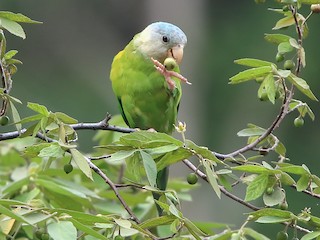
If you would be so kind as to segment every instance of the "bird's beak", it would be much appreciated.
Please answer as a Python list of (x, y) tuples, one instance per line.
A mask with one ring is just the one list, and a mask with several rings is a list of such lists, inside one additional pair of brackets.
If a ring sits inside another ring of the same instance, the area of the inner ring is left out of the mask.
[(180, 64), (182, 60), (183, 56), (183, 52), (184, 46), (179, 44), (173, 47), (168, 50), (168, 54), (167, 57), (171, 57), (175, 59), (178, 64)]

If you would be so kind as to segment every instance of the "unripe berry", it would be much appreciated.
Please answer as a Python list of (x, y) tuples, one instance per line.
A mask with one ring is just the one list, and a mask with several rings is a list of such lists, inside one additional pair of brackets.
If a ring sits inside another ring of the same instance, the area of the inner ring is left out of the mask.
[(187, 182), (192, 185), (196, 184), (198, 181), (198, 177), (195, 173), (191, 173), (189, 174), (188, 174), (187, 178)]
[(294, 119), (294, 123), (295, 127), (302, 127), (304, 124), (304, 119), (300, 117), (298, 117)]
[(64, 166), (64, 170), (66, 174), (68, 174), (73, 171), (73, 167), (72, 164), (68, 163), (70, 164), (65, 164)]
[(284, 68), (287, 70), (292, 70), (293, 69), (295, 65), (293, 61), (291, 60), (286, 60), (284, 63)]

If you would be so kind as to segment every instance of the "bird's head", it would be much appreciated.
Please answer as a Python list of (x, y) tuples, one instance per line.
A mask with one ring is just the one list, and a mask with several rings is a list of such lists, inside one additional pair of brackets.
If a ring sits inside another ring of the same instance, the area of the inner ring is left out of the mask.
[(147, 57), (156, 59), (162, 63), (166, 58), (171, 57), (175, 59), (178, 64), (182, 61), (183, 55), (183, 50), (187, 42), (187, 37), (181, 29), (174, 25), (169, 23), (163, 22), (157, 22), (149, 25), (140, 33), (134, 38), (134, 44), (137, 50)]

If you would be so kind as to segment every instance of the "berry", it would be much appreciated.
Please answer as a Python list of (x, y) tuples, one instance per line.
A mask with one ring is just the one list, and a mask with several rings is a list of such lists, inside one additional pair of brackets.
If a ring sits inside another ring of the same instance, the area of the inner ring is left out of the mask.
[(277, 233), (276, 240), (287, 240), (288, 239), (288, 235), (287, 232), (283, 231), (281, 231)]
[(269, 195), (270, 195), (274, 192), (274, 188), (272, 187), (268, 187), (266, 190), (266, 194)]
[(43, 233), (41, 236), (41, 240), (49, 240), (49, 238), (50, 238), (48, 233)]
[(302, 127), (304, 124), (304, 119), (300, 117), (298, 117), (294, 119), (294, 123), (295, 127)]
[(166, 58), (164, 62), (164, 67), (165, 65), (166, 70), (170, 71), (174, 69), (177, 65), (176, 61), (172, 58), (168, 57), (170, 58)]
[(114, 239), (115, 240), (123, 240), (124, 239), (121, 235), (117, 235)]
[(0, 125), (3, 126), (7, 125), (9, 121), (10, 120), (8, 116), (1, 116), (0, 119)]
[(68, 174), (73, 171), (73, 167), (72, 164), (68, 163), (70, 164), (65, 164), (64, 166), (64, 170), (66, 174)]
[(192, 185), (196, 184), (198, 181), (198, 177), (195, 173), (191, 173), (189, 174), (188, 174), (187, 178), (187, 182)]
[(284, 68), (287, 70), (292, 70), (293, 69), (295, 65), (293, 61), (291, 60), (286, 60), (284, 63)]
[(282, 210), (287, 210), (288, 208), (288, 203), (285, 201), (283, 201), (283, 202), (279, 204), (279, 208)]

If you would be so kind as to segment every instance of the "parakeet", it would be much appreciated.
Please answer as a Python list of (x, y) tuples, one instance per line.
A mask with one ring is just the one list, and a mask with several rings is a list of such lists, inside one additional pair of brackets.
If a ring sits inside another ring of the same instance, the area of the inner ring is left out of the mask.
[[(129, 127), (143, 129), (141, 130), (153, 129), (159, 132), (171, 134), (175, 124), (182, 92), (181, 87), (180, 80), (187, 82), (181, 75), (177, 74), (180, 70), (178, 64), (180, 64), (183, 56), (183, 51), (187, 42), (187, 38), (184, 32), (179, 28), (172, 24), (164, 22), (156, 22), (149, 25), (141, 32), (135, 35), (125, 48), (115, 56), (111, 68), (110, 76), (113, 90), (117, 98), (122, 116)], [(168, 169), (166, 168), (158, 172), (157, 177), (157, 187), (162, 190), (166, 188), (168, 176)], [(173, 71), (168, 71), (163, 64), (167, 58), (173, 58), (175, 63), (172, 68)], [(160, 198), (157, 194), (153, 197)]]

